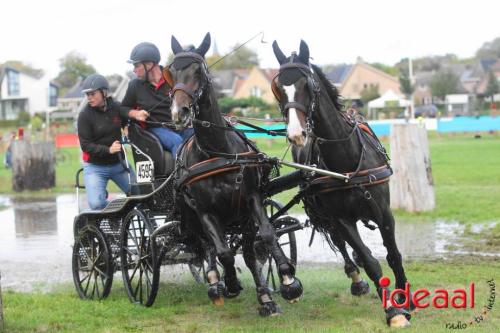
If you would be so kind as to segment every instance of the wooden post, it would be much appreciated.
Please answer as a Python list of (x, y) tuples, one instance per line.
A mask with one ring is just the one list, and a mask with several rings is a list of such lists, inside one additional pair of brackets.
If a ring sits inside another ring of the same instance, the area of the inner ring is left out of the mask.
[(435, 207), (435, 200), (434, 187), (428, 143), (427, 133), (426, 129), (415, 124), (393, 124), (391, 131), (390, 139), (391, 163), (394, 173), (390, 180), (391, 202), (391, 208), (399, 209), (403, 209), (410, 212), (417, 212), (433, 210)]
[(50, 188), (55, 186), (55, 147), (53, 142), (36, 142), (32, 143), (24, 140), (12, 141), (12, 179), (14, 191), (35, 190)]
[(3, 332), (4, 328), (4, 323), (3, 306), (2, 296), (1, 287), (1, 271), (0, 274), (0, 332)]

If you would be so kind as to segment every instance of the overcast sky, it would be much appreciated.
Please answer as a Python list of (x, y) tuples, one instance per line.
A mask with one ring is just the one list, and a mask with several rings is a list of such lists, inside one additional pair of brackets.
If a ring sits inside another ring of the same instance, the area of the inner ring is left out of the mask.
[(473, 0), (452, 1), (426, 0), (410, 1), (398, 0), (349, 0), (337, 1), (325, 0), (254, 0), (248, 1), (186, 0), (182, 1), (158, 0), (52, 0), (48, 1), (30, 0), (1, 0), (0, 5), (0, 61), (20, 60), (42, 69), (55, 78), (59, 71), (59, 59), (71, 51), (78, 51), (102, 74), (124, 73), (132, 68), (126, 62), (133, 46), (142, 41), (150, 41), (159, 46), (164, 63), (170, 51), (170, 38), (173, 33), (182, 44), (199, 44), (208, 30), (222, 55), (236, 45), (264, 30), (264, 44), (258, 38), (247, 45), (257, 52), (263, 67), (278, 67), (270, 45), (275, 38), (286, 55), (297, 49), (301, 38), (308, 43), (313, 62), (321, 65), (333, 63), (353, 63), (359, 55), (367, 62), (380, 62), (391, 65), (403, 58), (454, 53), (461, 57), (471, 57), (482, 44), (500, 36), (500, 0)]

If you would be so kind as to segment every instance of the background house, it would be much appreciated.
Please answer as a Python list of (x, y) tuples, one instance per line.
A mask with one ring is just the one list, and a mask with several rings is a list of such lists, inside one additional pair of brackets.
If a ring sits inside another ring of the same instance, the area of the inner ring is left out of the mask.
[(447, 111), (449, 116), (464, 115), (469, 115), (470, 111), (469, 94), (451, 94), (446, 96), (445, 100), (446, 106)]
[(21, 112), (26, 112), (30, 114), (50, 112), (56, 108), (57, 104), (58, 89), (57, 85), (51, 82), (46, 75), (36, 76), (26, 73), (8, 66), (2, 66), (0, 69), (0, 120), (11, 120), (18, 119)]
[(334, 66), (332, 70), (325, 74), (330, 81), (338, 88), (340, 93), (343, 98), (353, 100), (361, 100), (361, 95), (363, 90), (378, 86), (378, 92), (381, 96), (389, 90), (391, 90), (399, 96), (403, 96), (400, 90), (400, 86), (398, 78), (392, 76), (376, 68), (365, 63), (359, 58), (357, 63), (353, 65), (346, 65)]
[[(68, 117), (68, 115), (76, 116), (86, 104), (85, 96), (82, 92), (82, 88), (83, 78), (79, 78), (76, 84), (68, 90), (64, 96), (58, 99), (57, 108), (68, 112), (64, 113), (59, 113), (58, 116), (63, 117)], [(114, 100), (121, 102), (125, 95), (129, 82), (136, 76), (131, 72), (127, 72), (125, 76), (115, 75), (107, 77), (109, 84), (109, 92)]]
[(246, 69), (229, 69), (225, 70), (220, 70), (212, 72), (211, 75), (214, 86), (218, 94), (222, 97), (233, 97), (235, 91), (248, 76), (250, 71)]
[(248, 77), (236, 85), (233, 98), (239, 98), (256, 97), (260, 98), (269, 104), (275, 103), (275, 99), (271, 89), (271, 83), (274, 78), (278, 73), (278, 69), (262, 69), (256, 66), (249, 71)]

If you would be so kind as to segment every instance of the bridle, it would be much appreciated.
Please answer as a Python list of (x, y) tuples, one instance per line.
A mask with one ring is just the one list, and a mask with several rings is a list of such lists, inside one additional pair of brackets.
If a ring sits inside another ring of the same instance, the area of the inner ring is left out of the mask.
[[(283, 117), (286, 121), (288, 118), (288, 112), (290, 108), (294, 108), (305, 115), (306, 123), (306, 135), (311, 135), (314, 123), (313, 122), (313, 114), (316, 112), (320, 94), (320, 87), (314, 78), (312, 70), (309, 66), (302, 63), (289, 62), (281, 65), (278, 74), (273, 78), (272, 85), (272, 91), (279, 104), (280, 110)], [(307, 107), (299, 102), (288, 102), (283, 105), (283, 95), (278, 87), (278, 83), (284, 84), (286, 81), (287, 85), (296, 83), (301, 77), (305, 77), (307, 81), (306, 85), (310, 95), (311, 101)], [(303, 75), (291, 81), (287, 78), (293, 71), (298, 71)]]
[[(199, 113), (199, 105), (201, 98), (206, 90), (207, 86), (211, 83), (211, 80), (208, 73), (208, 69), (204, 57), (195, 52), (180, 52), (175, 55), (173, 62), (164, 69), (163, 76), (168, 85), (173, 86), (170, 93), (172, 99), (177, 91), (182, 91), (191, 98), (191, 100), (188, 106), (189, 112), (184, 124), (186, 127), (191, 125)], [(195, 92), (187, 85), (181, 82), (179, 82), (174, 85), (174, 81), (170, 71), (171, 66), (177, 70), (182, 70), (194, 63), (199, 63), (201, 70), (201, 74), (200, 83), (198, 88)]]

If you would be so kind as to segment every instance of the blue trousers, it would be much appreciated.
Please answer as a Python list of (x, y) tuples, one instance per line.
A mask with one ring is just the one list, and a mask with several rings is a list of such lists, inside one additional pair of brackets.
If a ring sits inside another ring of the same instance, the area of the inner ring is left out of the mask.
[[(84, 178), (89, 207), (93, 210), (103, 209), (108, 203), (106, 192), (107, 183), (111, 179), (123, 192), (128, 193), (130, 190), (130, 186), (128, 174), (121, 163), (118, 163), (110, 165), (100, 165), (84, 162)], [(135, 183), (135, 176), (134, 171), (129, 167), (131, 174), (131, 181)]]
[(153, 128), (148, 128), (148, 130), (154, 134), (160, 141), (163, 147), (167, 150), (171, 152), (174, 157), (175, 157), (177, 151), (180, 145), (195, 132), (192, 128), (187, 128), (179, 132), (174, 131), (163, 127), (155, 127)]

